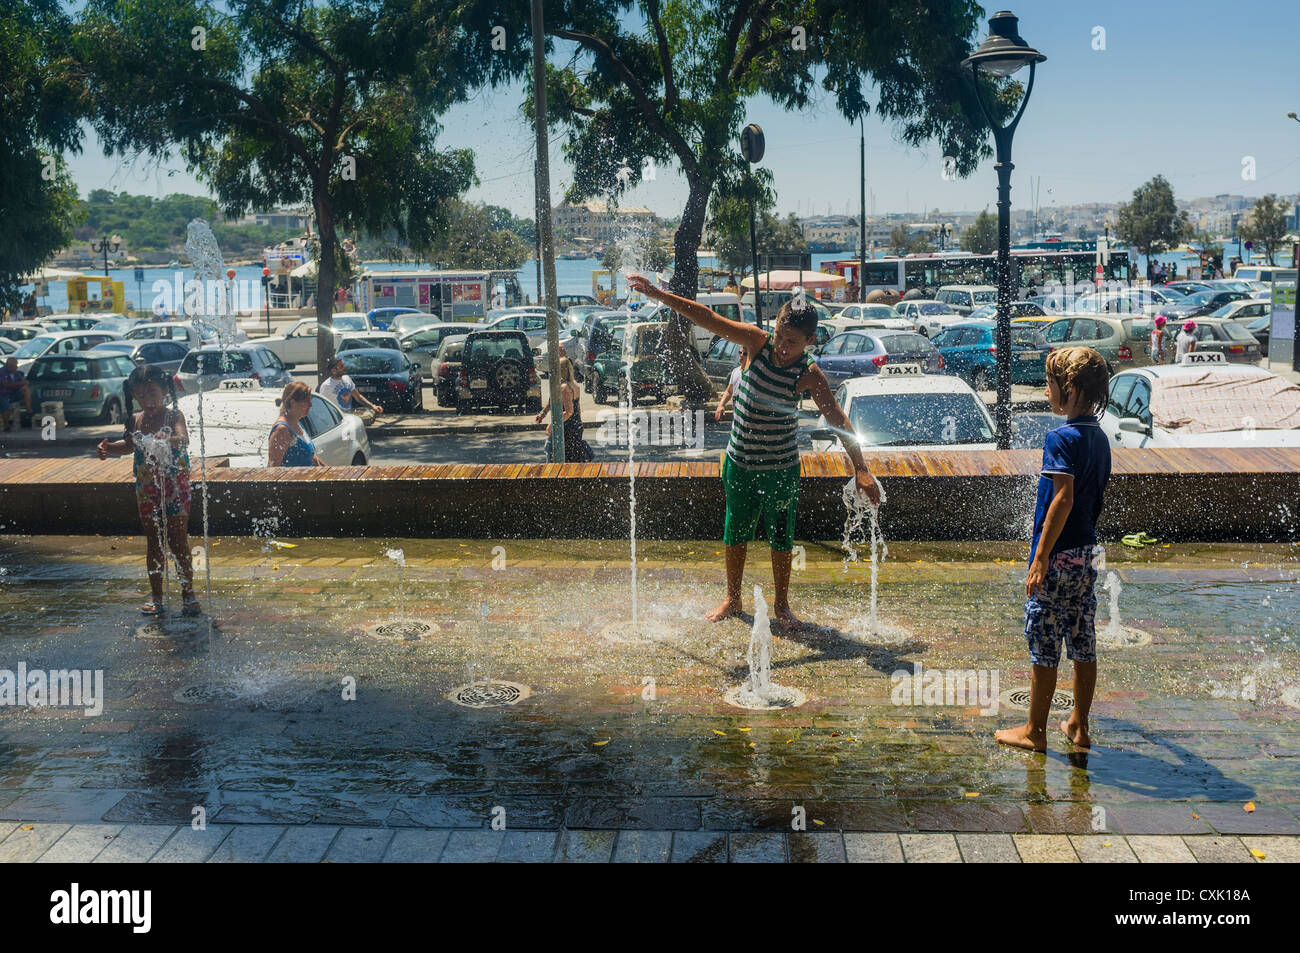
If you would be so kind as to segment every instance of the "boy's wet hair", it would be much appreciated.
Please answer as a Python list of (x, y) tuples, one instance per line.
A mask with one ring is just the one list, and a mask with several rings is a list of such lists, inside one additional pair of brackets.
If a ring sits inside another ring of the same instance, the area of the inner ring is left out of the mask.
[(782, 305), (776, 317), (776, 326), (787, 325), (801, 332), (811, 339), (815, 335), (818, 323), (818, 314), (814, 307), (805, 299), (801, 304), (792, 299)]
[(163, 393), (169, 397), (171, 408), (176, 411), (177, 401), (173, 377), (157, 365), (138, 365), (130, 372), (123, 386), (123, 393), (125, 405), (125, 430), (129, 435), (134, 411), (134, 390), (152, 384), (158, 386)]
[(1053, 351), (1047, 356), (1045, 369), (1048, 378), (1056, 383), (1066, 401), (1073, 400), (1073, 394), (1077, 392), (1083, 395), (1089, 408), (1094, 415), (1102, 414), (1107, 404), (1110, 373), (1108, 366), (1101, 354), (1092, 348), (1080, 346), (1071, 346)]

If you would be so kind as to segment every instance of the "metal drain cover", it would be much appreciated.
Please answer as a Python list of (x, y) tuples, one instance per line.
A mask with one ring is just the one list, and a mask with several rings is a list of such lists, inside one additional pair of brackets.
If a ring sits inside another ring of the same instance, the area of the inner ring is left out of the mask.
[(1096, 639), (1099, 646), (1110, 648), (1135, 648), (1152, 644), (1153, 638), (1151, 634), (1143, 630), (1127, 626), (1121, 626), (1117, 639), (1112, 637), (1109, 626), (1097, 626), (1096, 631)]
[(415, 642), (436, 633), (440, 630), (436, 623), (423, 620), (408, 618), (402, 618), (375, 624), (367, 627), (366, 632), (374, 637), (387, 640)]
[(748, 710), (766, 711), (780, 709), (797, 708), (806, 702), (806, 695), (799, 690), (791, 687), (772, 685), (767, 699), (762, 699), (751, 692), (747, 684), (741, 684), (728, 691), (724, 697), (726, 702), (736, 707)]
[[(999, 695), (999, 705), (1016, 710), (1029, 711), (1030, 688), (1008, 690)], [(1074, 710), (1074, 698), (1072, 692), (1059, 689), (1053, 692), (1051, 708), (1058, 711), (1066, 712)]]
[(186, 704), (207, 704), (233, 701), (239, 697), (238, 691), (226, 686), (200, 684), (187, 686), (173, 693), (174, 700)]
[(466, 684), (453, 689), (446, 697), (451, 701), (463, 707), (478, 709), (511, 706), (531, 696), (531, 689), (522, 684), (499, 680), (489, 680)]

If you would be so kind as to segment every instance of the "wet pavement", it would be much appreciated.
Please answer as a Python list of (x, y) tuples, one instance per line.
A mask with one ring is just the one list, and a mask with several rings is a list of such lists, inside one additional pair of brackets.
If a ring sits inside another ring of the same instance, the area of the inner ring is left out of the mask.
[[(722, 599), (721, 546), (716, 541), (639, 543), (638, 630), (633, 632), (627, 543), (586, 541), (298, 540), (283, 550), (255, 539), (219, 539), (210, 550), (212, 596), (201, 619), (144, 620), (136, 610), (145, 597), (142, 538), (39, 537), (0, 542), (0, 671), (103, 670), (103, 713), (88, 715), (80, 708), (0, 705), (0, 860), (142, 852), (148, 857), (290, 859), (617, 859), (629, 850), (646, 859), (898, 860), (1133, 859), (1300, 858), (1300, 547), (1281, 545), (1110, 547), (1109, 562), (1122, 579), (1122, 622), (1152, 636), (1149, 644), (1101, 651), (1091, 753), (1072, 751), (1057, 731), (1045, 756), (1009, 750), (992, 742), (993, 729), (1016, 723), (1024, 712), (965, 698), (899, 697), (916, 670), (979, 673), (1003, 695), (1029, 684), (1022, 621), (1024, 545), (895, 543), (880, 571), (881, 634), (867, 633), (868, 568), (843, 570), (838, 546), (809, 542), (792, 582), (793, 610), (814, 626), (774, 642), (771, 678), (808, 696), (801, 708), (760, 712), (732, 708), (723, 697), (746, 676), (747, 621), (704, 622), (700, 615)], [(768, 555), (761, 543), (750, 550), (746, 606), (758, 581), (771, 601)], [(513, 700), (503, 707), (465, 708), (447, 697), (474, 682), (473, 700)], [(384, 549), (404, 549), (402, 580)], [(1099, 591), (1099, 630), (1105, 627), (1107, 593)]]

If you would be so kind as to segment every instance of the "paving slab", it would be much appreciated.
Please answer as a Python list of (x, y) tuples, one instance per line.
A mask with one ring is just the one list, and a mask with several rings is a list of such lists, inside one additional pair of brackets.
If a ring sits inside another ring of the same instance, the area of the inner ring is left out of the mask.
[(729, 859), (727, 837), (726, 833), (690, 832), (676, 832), (672, 838), (671, 863), (726, 863)]
[(947, 833), (928, 833), (908, 834), (899, 834), (899, 839), (906, 862), (911, 863), (962, 863), (962, 858), (954, 835)]
[(1246, 863), (1255, 861), (1246, 846), (1238, 836), (1216, 836), (1214, 837), (1187, 837), (1183, 839), (1198, 863)]
[(38, 863), (91, 863), (122, 830), (122, 825), (104, 824), (76, 824), (38, 858)]
[(324, 859), (331, 844), (338, 835), (340, 829), (335, 827), (308, 825), (287, 828), (284, 834), (275, 845), (267, 857), (267, 862), (282, 863), (318, 863)]
[(1043, 863), (1078, 862), (1079, 860), (1068, 835), (1017, 834), (1012, 837), (1023, 861), (1031, 863)]
[(901, 863), (905, 860), (898, 833), (875, 833), (847, 832), (843, 835), (847, 861), (851, 863)]
[(329, 848), (324, 860), (333, 863), (351, 862), (374, 863), (382, 859), (393, 837), (394, 831), (374, 828), (345, 828), (341, 829)]
[(612, 861), (618, 863), (667, 863), (673, 854), (675, 836), (672, 832), (657, 831), (622, 830), (617, 833)]
[(604, 863), (612, 861), (617, 832), (609, 831), (566, 831), (562, 833), (556, 857), (556, 862), (579, 863)]
[(1196, 863), (1196, 858), (1181, 837), (1168, 835), (1129, 835), (1125, 839), (1141, 863)]
[(1016, 848), (1015, 842), (1010, 834), (987, 834), (962, 832), (955, 836), (963, 861), (967, 863), (1020, 863), (1021, 858)]
[(46, 823), (19, 824), (0, 844), (0, 863), (27, 862), (34, 862), (65, 834), (72, 826), (68, 824)]
[(786, 835), (786, 843), (790, 861), (796, 863), (847, 863), (847, 857), (843, 835), (838, 832), (800, 832)]
[(1300, 837), (1282, 837), (1247, 835), (1241, 837), (1241, 841), (1248, 850), (1259, 851), (1265, 855), (1260, 861), (1266, 863), (1300, 863)]
[(172, 835), (177, 828), (161, 825), (128, 824), (123, 826), (119, 834), (105, 846), (104, 850), (96, 856), (93, 863), (146, 863), (157, 853)]
[(477, 831), (455, 830), (451, 834), (439, 859), (440, 863), (490, 863), (496, 860), (502, 846), (505, 832), (497, 831)]
[(1069, 839), (1080, 861), (1086, 863), (1139, 863), (1137, 856), (1123, 837), (1110, 835), (1070, 835)]
[(432, 831), (401, 829), (395, 832), (382, 861), (389, 863), (436, 863), (441, 855), (452, 832), (447, 831)]

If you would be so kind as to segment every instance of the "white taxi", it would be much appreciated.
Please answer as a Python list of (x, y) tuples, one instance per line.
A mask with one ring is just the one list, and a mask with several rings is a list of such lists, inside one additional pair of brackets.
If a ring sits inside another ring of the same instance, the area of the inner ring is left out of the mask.
[[(863, 450), (973, 449), (987, 450), (996, 449), (996, 428), (984, 403), (970, 386), (957, 377), (945, 375), (926, 375), (919, 364), (885, 364), (878, 374), (846, 380), (836, 391), (836, 399), (845, 412)], [(839, 449), (842, 444), (822, 416), (811, 434), (813, 450), (821, 452)]]
[(1112, 378), (1106, 412), (1099, 421), (1113, 448), (1226, 447), (1300, 447), (1300, 386), (1258, 366), (1226, 362), (1221, 352), (1192, 351), (1179, 364), (1148, 366), (1121, 371)]
[[(264, 389), (253, 379), (228, 379), (221, 382), (218, 389), (203, 393), (203, 446), (207, 457), (229, 457), (231, 467), (266, 467), (270, 432), (280, 411), (274, 403), (281, 391)], [(302, 420), (303, 429), (311, 439), (322, 462), (330, 466), (367, 465), (372, 455), (363, 421), (356, 415), (342, 412), (326, 397), (313, 393), (311, 411)], [(200, 448), (199, 397), (197, 393), (178, 398), (178, 407), (185, 416), (190, 438), (189, 453), (196, 463)]]

